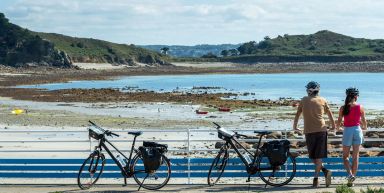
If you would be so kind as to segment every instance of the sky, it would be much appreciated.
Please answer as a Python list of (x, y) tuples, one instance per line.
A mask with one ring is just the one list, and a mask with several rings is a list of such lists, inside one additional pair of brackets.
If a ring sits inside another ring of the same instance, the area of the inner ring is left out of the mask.
[(173, 45), (187, 45), (208, 44), (239, 43), (262, 40), (265, 36), (274, 37), (285, 34), (310, 34), (322, 30), (328, 30), (354, 37), (376, 39), (384, 39), (384, 1), (374, 0), (0, 0), (0, 9), (11, 22), (34, 31), (58, 33), (78, 37), (94, 38), (119, 43), (142, 45), (158, 44)]

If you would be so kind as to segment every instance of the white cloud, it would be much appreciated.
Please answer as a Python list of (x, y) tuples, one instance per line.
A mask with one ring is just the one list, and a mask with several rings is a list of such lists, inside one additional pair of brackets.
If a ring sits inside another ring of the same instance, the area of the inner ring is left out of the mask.
[(312, 0), (245, 0), (241, 1), (231, 0), (214, 0), (210, 1), (200, 0), (164, 0), (160, 1), (150, 0), (111, 0), (107, 1), (101, 0), (21, 0), (16, 2), (6, 3), (6, 7), (1, 7), (12, 22), (36, 31), (63, 33), (68, 35), (97, 38), (122, 43), (149, 44), (190, 44), (213, 43), (236, 43), (254, 40), (260, 40), (267, 35), (273, 37), (279, 34), (304, 34), (313, 33), (319, 30), (326, 29), (353, 36), (371, 38), (384, 38), (384, 26), (380, 25), (384, 19), (384, 13), (381, 9), (384, 5), (384, 1), (364, 0), (342, 0), (334, 1)]

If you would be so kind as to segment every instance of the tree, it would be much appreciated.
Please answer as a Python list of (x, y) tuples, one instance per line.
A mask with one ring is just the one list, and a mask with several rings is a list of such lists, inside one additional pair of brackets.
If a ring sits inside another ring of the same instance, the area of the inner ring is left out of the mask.
[(259, 42), (259, 43), (257, 47), (259, 49), (268, 49), (272, 47), (272, 43), (268, 40), (266, 40)]
[(229, 51), (227, 50), (222, 50), (221, 53), (222, 56), (225, 57), (229, 55)]
[(211, 52), (210, 52), (206, 54), (202, 56), (200, 57), (202, 58), (217, 58), (217, 56)]
[(160, 49), (161, 53), (167, 55), (169, 50), (169, 48), (168, 47), (164, 47)]
[(239, 53), (237, 49), (232, 49), (228, 50), (230, 56), (237, 56)]
[(251, 53), (256, 52), (257, 46), (256, 42), (255, 41), (252, 41), (245, 43), (236, 49), (239, 51), (240, 55), (249, 54), (253, 54)]

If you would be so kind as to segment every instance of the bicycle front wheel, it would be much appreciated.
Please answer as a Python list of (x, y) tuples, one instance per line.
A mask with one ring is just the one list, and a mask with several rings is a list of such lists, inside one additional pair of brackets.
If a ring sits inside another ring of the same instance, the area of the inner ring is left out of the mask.
[(218, 154), (213, 161), (209, 170), (208, 175), (207, 182), (208, 180), (208, 185), (213, 186), (218, 182), (222, 175), (224, 171), (228, 161), (228, 151), (226, 148), (222, 148), (219, 152)]
[(93, 153), (86, 159), (82, 165), (79, 170), (77, 181), (78, 182), (78, 186), (82, 189), (88, 189), (92, 187), (98, 180), (103, 171), (105, 163), (105, 158), (103, 154), (95, 153)]
[(165, 186), (168, 182), (171, 174), (170, 163), (169, 159), (164, 155), (162, 155), (162, 161), (160, 167), (156, 170), (146, 173), (143, 163), (142, 155), (138, 154), (137, 154), (133, 160), (132, 165), (131, 172), (133, 173), (133, 177), (136, 182), (138, 185), (142, 184), (141, 188), (142, 187), (149, 190), (156, 190), (161, 188)]
[(267, 157), (263, 152), (259, 157), (258, 162), (258, 166), (260, 170), (259, 173), (260, 178), (267, 184), (271, 186), (282, 186), (288, 184), (294, 177), (296, 173), (296, 159), (289, 154), (288, 153), (288, 157), (286, 161), (283, 165), (279, 166), (271, 166)]

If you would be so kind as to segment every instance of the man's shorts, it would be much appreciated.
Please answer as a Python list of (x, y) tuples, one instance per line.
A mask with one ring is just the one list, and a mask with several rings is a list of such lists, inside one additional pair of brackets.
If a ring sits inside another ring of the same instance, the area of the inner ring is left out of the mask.
[(306, 142), (307, 147), (309, 156), (310, 159), (314, 159), (327, 158), (327, 132), (325, 131), (323, 132), (318, 132), (305, 134)]
[(343, 134), (342, 144), (345, 146), (359, 145), (363, 143), (364, 142), (364, 138), (363, 133), (360, 127), (361, 126), (353, 126), (351, 127), (345, 127), (343, 133)]

